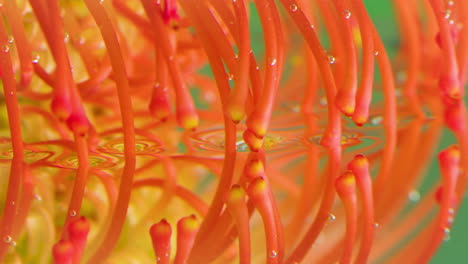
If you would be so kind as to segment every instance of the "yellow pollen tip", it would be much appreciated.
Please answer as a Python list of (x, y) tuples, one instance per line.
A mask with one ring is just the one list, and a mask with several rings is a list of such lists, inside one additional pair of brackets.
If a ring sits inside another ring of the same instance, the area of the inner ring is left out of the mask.
[(351, 172), (347, 172), (340, 178), (339, 179), (340, 183), (347, 186), (351, 186), (355, 185), (355, 178), (353, 173)]
[(233, 122), (237, 124), (238, 123), (244, 118), (245, 114), (244, 110), (237, 106), (232, 106), (229, 111), (230, 116)]
[(171, 233), (171, 228), (169, 224), (166, 224), (160, 223), (153, 226), (151, 231), (155, 234), (164, 234)]
[(458, 147), (454, 145), (452, 145), (444, 151), (443, 152), (446, 159), (454, 160), (457, 161), (459, 160), (461, 155)]
[(254, 196), (260, 195), (264, 194), (267, 189), (267, 185), (266, 181), (262, 178), (257, 178), (259, 179), (254, 180), (249, 187), (249, 193)]
[(184, 129), (188, 130), (192, 130), (196, 128), (198, 126), (199, 120), (197, 115), (193, 114), (194, 115), (188, 115), (184, 117), (183, 118), (181, 124)]
[(254, 139), (249, 142), (249, 146), (252, 151), (256, 151), (260, 150), (260, 149), (262, 146), (262, 140), (260, 139)]
[(342, 106), (341, 109), (344, 114), (349, 116), (353, 114), (354, 113), (354, 109), (355, 109), (353, 105), (349, 104), (346, 104)]
[(261, 137), (264, 137), (266, 134), (266, 130), (267, 132), (266, 127), (265, 129), (262, 125), (262, 127), (257, 127), (255, 131), (255, 134)]
[(259, 160), (255, 160), (251, 162), (249, 168), (249, 173), (252, 175), (258, 175), (264, 172), (264, 168), (263, 163)]
[(244, 200), (245, 196), (245, 192), (241, 187), (237, 185), (238, 186), (233, 186), (229, 194), (228, 199), (228, 203), (235, 203)]
[(460, 99), (461, 97), (461, 93), (460, 88), (459, 86), (455, 86), (450, 89), (449, 94), (450, 98), (455, 99)]
[(365, 123), (367, 122), (367, 118), (365, 116), (361, 115), (356, 115), (358, 116), (353, 116), (353, 120), (357, 125), (361, 126)]
[(336, 181), (335, 184), (336, 190), (340, 197), (346, 197), (354, 192), (356, 182), (354, 173), (351, 171), (347, 171), (341, 175)]
[(244, 133), (243, 138), (244, 136), (244, 140), (248, 146), (249, 146), (250, 150), (255, 152), (259, 151), (262, 146), (264, 140), (257, 137), (256, 136), (256, 135), (249, 130), (246, 130)]
[(352, 29), (353, 38), (356, 46), (358, 47), (362, 47), (362, 40), (360, 32), (358, 26), (354, 26)]
[(368, 160), (365, 156), (359, 155), (358, 155), (353, 159), (352, 164), (353, 166), (357, 168), (364, 168), (368, 166)]
[(195, 216), (189, 216), (191, 217), (187, 217), (180, 220), (181, 222), (181, 226), (185, 229), (191, 231), (196, 231), (199, 227), (199, 222)]

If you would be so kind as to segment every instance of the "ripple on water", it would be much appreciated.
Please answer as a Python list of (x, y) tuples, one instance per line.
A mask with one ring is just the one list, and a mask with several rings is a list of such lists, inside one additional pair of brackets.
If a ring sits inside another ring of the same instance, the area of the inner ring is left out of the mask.
[[(341, 136), (341, 145), (344, 147), (350, 147), (355, 146), (361, 143), (362, 143), (362, 138), (361, 140), (362, 135), (356, 132), (346, 131)], [(323, 134), (318, 134), (308, 139), (309, 141), (310, 142), (315, 144), (320, 145), (321, 139), (322, 141)]]
[[(136, 155), (148, 155), (160, 153), (164, 150), (159, 142), (147, 140), (136, 140), (135, 147)], [(106, 142), (106, 143), (98, 147), (98, 151), (102, 153), (117, 155), (124, 155), (124, 147), (123, 138), (117, 138)]]
[[(223, 152), (225, 148), (225, 137), (224, 130), (220, 129), (212, 129), (195, 133), (192, 137), (195, 147), (202, 150), (212, 151)], [(278, 151), (291, 148), (299, 145), (298, 142), (300, 141), (296, 138), (288, 138), (281, 134), (274, 131), (270, 131), (264, 138), (264, 151), (269, 152)], [(239, 130), (236, 135), (236, 148), (237, 152), (246, 152), (250, 150), (247, 145), (244, 141), (242, 135), (244, 131), (243, 130)]]
[[(53, 156), (54, 152), (45, 150), (35, 149), (31, 149), (27, 147), (29, 146), (25, 146), (24, 152), (24, 161), (29, 164), (48, 159), (49, 157)], [(0, 162), (5, 161), (9, 162), (13, 157), (14, 156), (12, 147), (11, 142), (11, 140), (7, 138), (0, 138)]]
[[(89, 164), (91, 168), (106, 169), (114, 167), (118, 163), (118, 159), (110, 156), (99, 154), (89, 154)], [(78, 168), (79, 162), (77, 155), (74, 153), (67, 155), (63, 155), (58, 158), (54, 161), (52, 163), (53, 166), (61, 168), (74, 169)]]

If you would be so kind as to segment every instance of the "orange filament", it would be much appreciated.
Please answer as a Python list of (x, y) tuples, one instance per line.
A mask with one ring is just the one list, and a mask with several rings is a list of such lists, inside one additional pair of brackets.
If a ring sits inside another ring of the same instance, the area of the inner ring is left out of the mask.
[(377, 177), (373, 185), (374, 187), (374, 191), (375, 201), (380, 201), (380, 195), (388, 180), (393, 160), (393, 156), (396, 148), (397, 138), (397, 108), (395, 96), (395, 89), (394, 76), (389, 58), (383, 43), (378, 34), (374, 26), (373, 27), (373, 33), (376, 49), (379, 50), (379, 56), (377, 56), (377, 62), (382, 77), (383, 89), (385, 97), (384, 102), (384, 125), (386, 143), (383, 149), (382, 160)]
[[(233, 171), (236, 159), (235, 145), (236, 141), (235, 134), (235, 128), (231, 120), (228, 121), (224, 115), (225, 133), (225, 158), (219, 184), (209, 210), (204, 220), (201, 225), (200, 230), (197, 235), (191, 255), (188, 262), (191, 263), (196, 263), (203, 259), (202, 247), (200, 245), (204, 243), (208, 243), (210, 230), (216, 223), (216, 219), (220, 214), (224, 201), (225, 194), (229, 189), (232, 184)], [(213, 73), (217, 82), (222, 103), (224, 108), (226, 105), (228, 96), (229, 86), (227, 82), (227, 77), (221, 62), (215, 48), (210, 44), (213, 42), (204, 30), (203, 26), (196, 14), (188, 12), (187, 15), (192, 19), (195, 26), (199, 31), (204, 40), (203, 43), (207, 45), (206, 49), (208, 57), (213, 66)], [(185, 10), (197, 11), (197, 4), (193, 1), (185, 1), (181, 3)]]
[(374, 209), (372, 188), (372, 184), (370, 175), (369, 170), (369, 166), (367, 158), (362, 155), (358, 155), (348, 164), (348, 168), (354, 173), (356, 181), (360, 194), (362, 202), (362, 214), (361, 218), (362, 226), (362, 235), (359, 252), (356, 258), (356, 263), (366, 263), (370, 253), (374, 238)]
[(454, 206), (453, 201), (457, 198), (455, 190), (457, 180), (459, 173), (460, 152), (457, 146), (452, 146), (442, 151), (439, 155), (439, 163), (441, 171), (443, 187), (440, 202), (441, 200), (439, 211), (432, 227), (432, 238), (426, 242), (425, 250), (421, 251), (418, 262), (424, 263), (428, 262), (435, 251), (439, 246), (446, 234), (447, 230), (449, 231), (453, 220)]
[(68, 228), (68, 234), (70, 242), (73, 244), (73, 264), (79, 264), (81, 260), (85, 248), (90, 227), (88, 221), (85, 217), (81, 217), (76, 219), (69, 223)]
[[(163, 56), (162, 51), (155, 43), (156, 60), (155, 61), (157, 70), (156, 77), (156, 82), (153, 88), (153, 91), (149, 107), (150, 112), (157, 118), (164, 122), (170, 115), (170, 109), (168, 87), (169, 86), (167, 65)], [(155, 12), (157, 11), (149, 5), (144, 5), (146, 11), (153, 25), (156, 23)]]
[(233, 1), (234, 10), (239, 24), (238, 29), (239, 54), (238, 57), (239, 62), (234, 77), (235, 84), (230, 94), (230, 98), (228, 108), (230, 114), (233, 122), (237, 123), (241, 121), (246, 113), (244, 108), (246, 103), (248, 92), (248, 75), (250, 60), (250, 42), (248, 18), (244, 1)]
[(458, 67), (456, 58), (454, 40), (450, 32), (449, 23), (448, 19), (444, 19), (444, 9), (442, 6), (442, 0), (429, 0), (430, 3), (436, 17), (440, 32), (440, 41), (443, 58), (444, 67), (439, 80), (439, 86), (442, 92), (448, 97), (457, 100), (459, 100), (462, 95), (462, 89), (461, 89), (458, 77)]
[(404, 1), (400, 0), (394, 2), (397, 14), (400, 22), (399, 26), (402, 33), (403, 41), (402, 46), (403, 54), (408, 57), (407, 70), (407, 76), (405, 81), (403, 90), (409, 101), (413, 112), (419, 117), (424, 117), (424, 113), (421, 108), (420, 96), (417, 93), (417, 80), (421, 65), (421, 57), (420, 46), (422, 45), (420, 41), (420, 35), (417, 18), (416, 8), (417, 8), (415, 4), (409, 4)]
[(338, 91), (337, 98), (337, 105), (344, 114), (350, 116), (354, 113), (355, 107), (357, 84), (357, 68), (355, 67), (357, 59), (356, 49), (349, 20), (352, 19), (351, 11), (347, 9), (345, 1), (341, 0), (336, 0), (332, 2), (338, 14), (341, 14), (337, 22), (340, 35), (345, 38), (344, 45), (345, 52), (344, 65), (346, 65), (346, 70), (342, 82), (341, 87)]
[(171, 44), (168, 26), (163, 22), (163, 18), (161, 12), (161, 8), (159, 4), (153, 5), (146, 1), (142, 1), (143, 4), (148, 13), (155, 14), (150, 16), (151, 21), (161, 41), (157, 43), (161, 45), (158, 50), (163, 54), (172, 80), (176, 95), (176, 115), (179, 125), (188, 130), (195, 129), (198, 125), (199, 120), (191, 97), (181, 74), (178, 64), (175, 63), (176, 58), (175, 49)]
[[(7, 111), (0, 111), (0, 164), (0, 173), (10, 176), (0, 181), (0, 197), (4, 197), (0, 221), (0, 262), (28, 263), (54, 261), (58, 263), (212, 263), (364, 263), (371, 262), (410, 263), (429, 262), (449, 231), (468, 184), (468, 146), (467, 119), (463, 87), (466, 81), (468, 31), (463, 26), (468, 20), (466, 0), (431, 0), (414, 3), (394, 2), (400, 45), (393, 59), (394, 45), (384, 45), (363, 3), (357, 0), (311, 1), (281, 0), (261, 0), (107, 1), (98, 0), (49, 2), (45, 0), (0, 1), (0, 79), (3, 90), (0, 101)], [(442, 178), (425, 192), (426, 171), (440, 142), (443, 130), (454, 135), (454, 144), (439, 155)], [(177, 239), (171, 240), (171, 224), (178, 220)], [(139, 238), (160, 218), (149, 230), (152, 241)], [(375, 60), (381, 77), (373, 80)]]
[(362, 2), (358, 0), (351, 0), (353, 11), (356, 15), (359, 26), (359, 29), (362, 42), (362, 68), (361, 79), (356, 98), (356, 107), (353, 116), (353, 121), (360, 126), (367, 122), (372, 93), (373, 81), (373, 75), (375, 51), (379, 52), (374, 46), (372, 25)]
[(352, 254), (357, 231), (357, 201), (355, 188), (356, 182), (354, 173), (350, 171), (347, 171), (336, 180), (336, 190), (341, 199), (344, 204), (346, 211), (346, 231), (344, 243), (344, 248), (343, 252), (341, 256), (340, 263), (351, 263)]
[[(247, 122), (248, 129), (245, 133), (253, 134), (245, 137), (255, 136), (259, 139), (262, 139), (266, 134), (272, 111), (274, 100), (278, 87), (280, 81), (278, 77), (283, 67), (283, 59), (282, 40), (283, 38), (278, 13), (272, 0), (257, 0), (256, 4), (264, 32), (266, 55), (266, 67), (264, 88), (262, 92), (262, 96), (257, 107), (252, 114), (248, 117)], [(258, 150), (259, 140), (253, 142), (246, 140), (246, 142), (254, 151)]]
[[(8, 190), (6, 194), (5, 203), (1, 220), (0, 231), (0, 236), (10, 243), (3, 243), (0, 246), (0, 262), (4, 262), (3, 261), (8, 249), (16, 238), (11, 235), (15, 228), (15, 221), (17, 217), (17, 212), (21, 210), (18, 206), (21, 187), (23, 189), (25, 168), (24, 159), (24, 151), (19, 106), (16, 91), (16, 81), (15, 81), (9, 49), (0, 53), (0, 69), (3, 88), (4, 99), (6, 104), (8, 119), (8, 123), (10, 130), (12, 149), (13, 154), (8, 181)], [(0, 20), (0, 45), (3, 47), (9, 43), (4, 21)]]
[[(459, 33), (460, 37), (457, 49), (457, 58), (459, 69), (460, 88), (463, 89), (465, 83), (466, 83), (468, 72), (468, 33), (467, 35), (468, 30), (467, 27), (463, 27)], [(457, 5), (460, 11), (459, 14), (461, 23), (466, 24), (468, 23), (468, 5), (466, 1), (457, 1)]]
[(75, 132), (76, 149), (78, 156), (78, 160), (79, 164), (73, 189), (71, 200), (69, 204), (68, 214), (66, 218), (65, 226), (67, 226), (73, 219), (77, 219), (80, 215), (80, 211), (86, 184), (88, 176), (89, 164), (89, 158), (87, 144), (85, 138), (79, 134)]
[(24, 27), (21, 23), (21, 11), (18, 7), (15, 1), (6, 1), (4, 4), (4, 11), (2, 12), (6, 16), (11, 28), (13, 37), (16, 44), (20, 62), (21, 64), (21, 79), (19, 87), (23, 90), (30, 84), (33, 73), (32, 59), (31, 48), (27, 39)]
[(266, 258), (266, 263), (271, 264), (276, 264), (282, 262), (281, 258), (278, 254), (280, 249), (278, 242), (277, 228), (275, 222), (274, 215), (271, 198), (269, 194), (269, 187), (267, 183), (264, 178), (258, 177), (250, 183), (247, 191), (250, 199), (252, 200), (256, 208), (259, 212), (262, 217), (266, 238), (267, 247)]
[(110, 58), (113, 69), (116, 74), (116, 83), (122, 120), (124, 139), (124, 146), (125, 165), (122, 174), (119, 191), (113, 216), (113, 220), (109, 227), (103, 243), (98, 249), (94, 255), (90, 260), (90, 263), (99, 262), (106, 257), (110, 249), (114, 247), (124, 222), (127, 209), (129, 203), (135, 167), (135, 138), (133, 120), (133, 113), (127, 110), (132, 108), (129, 92), (128, 80), (125, 78), (126, 74), (122, 56), (115, 32), (105, 10), (97, 0), (86, 0), (85, 2), (92, 16), (100, 27), (102, 36), (105, 43), (108, 48)]
[(174, 261), (174, 264), (181, 264), (186, 263), (191, 249), (193, 245), (196, 234), (199, 228), (199, 223), (197, 219), (194, 215), (190, 215), (192, 216), (185, 217), (179, 220), (177, 224), (177, 249)]
[(172, 229), (169, 223), (163, 218), (161, 221), (151, 226), (149, 231), (152, 241), (153, 248), (156, 256), (157, 264), (170, 264), (170, 257), (171, 245), (170, 241), (172, 233)]
[(244, 189), (238, 185), (234, 185), (231, 189), (227, 201), (227, 207), (235, 222), (238, 231), (239, 237), (239, 263), (246, 264), (251, 264), (251, 253), (249, 219), (249, 215), (245, 200), (246, 195)]

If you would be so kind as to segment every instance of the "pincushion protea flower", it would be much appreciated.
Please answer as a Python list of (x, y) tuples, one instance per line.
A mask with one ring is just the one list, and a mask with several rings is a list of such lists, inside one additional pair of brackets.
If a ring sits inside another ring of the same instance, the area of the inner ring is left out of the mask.
[[(467, 184), (468, 148), (464, 91), (468, 61), (468, 1), (462, 0), (392, 1), (400, 33), (400, 48), (392, 61), (361, 0), (306, 1), (286, 0), (182, 0), (104, 0), (65, 1), (47, 0), (4, 0), (0, 2), (0, 73), (3, 89), (1, 123), (1, 189), (0, 262), (5, 263), (164, 263), (428, 263), (450, 229)], [(456, 138), (452, 145), (448, 144), (434, 157), (445, 127)], [(431, 164), (437, 163), (440, 171), (437, 181), (426, 184)], [(430, 186), (421, 196), (417, 191), (423, 183)], [(320, 36), (328, 38), (330, 45), (322, 45)], [(251, 32), (259, 23), (263, 33)]]

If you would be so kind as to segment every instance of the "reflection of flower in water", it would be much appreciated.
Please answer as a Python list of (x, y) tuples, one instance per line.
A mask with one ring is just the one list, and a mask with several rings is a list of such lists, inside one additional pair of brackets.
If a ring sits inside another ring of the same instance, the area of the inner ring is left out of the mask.
[[(0, 1), (0, 73), (4, 93), (1, 101), (7, 110), (0, 115), (0, 173), (2, 199), (0, 263), (63, 263), (149, 263), (208, 263), (349, 263), (353, 262), (426, 263), (449, 234), (468, 178), (466, 118), (463, 94), (468, 58), (468, 1), (460, 0), (393, 1), (401, 35), (400, 48), (392, 61), (360, 0), (307, 1), (281, 0), (282, 8), (274, 0), (214, 0), (154, 1), (92, 0), (78, 1)], [(456, 143), (439, 152), (440, 179), (434, 183), (427, 175), (444, 126), (455, 136)], [(315, 31), (325, 33), (331, 44), (322, 46)], [(258, 23), (262, 28), (261, 36), (252, 32)], [(374, 68), (378, 69), (381, 78), (374, 80)]]

